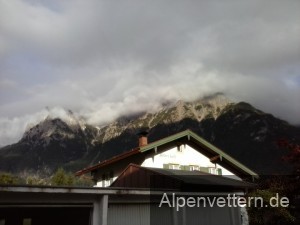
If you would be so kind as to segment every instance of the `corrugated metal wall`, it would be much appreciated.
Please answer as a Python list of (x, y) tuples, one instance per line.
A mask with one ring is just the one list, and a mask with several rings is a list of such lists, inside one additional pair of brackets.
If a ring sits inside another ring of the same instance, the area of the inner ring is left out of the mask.
[(110, 204), (108, 210), (108, 225), (150, 225), (150, 205), (148, 204)]
[(226, 225), (240, 225), (240, 221), (241, 219), (240, 212), (239, 208), (221, 207), (204, 207), (196, 208), (198, 207), (195, 207), (191, 208), (186, 208), (186, 224), (191, 225), (221, 225), (219, 224)]
[(110, 204), (108, 211), (108, 225), (170, 225), (175, 224), (174, 220), (178, 220), (176, 224), (181, 225), (221, 225), (240, 225), (241, 223), (240, 208), (220, 207), (205, 207), (181, 208), (178, 213), (174, 208), (164, 207), (159, 208), (157, 205), (152, 205), (145, 203), (140, 204)]
[(153, 225), (173, 225), (173, 208), (167, 207), (168, 206), (161, 207), (159, 208), (157, 204), (153, 204), (151, 205), (150, 214), (150, 224)]
[(164, 207), (158, 208), (157, 205), (152, 205), (143, 203), (141, 204), (110, 204), (108, 211), (108, 225), (165, 225), (173, 225), (172, 212), (172, 208)]

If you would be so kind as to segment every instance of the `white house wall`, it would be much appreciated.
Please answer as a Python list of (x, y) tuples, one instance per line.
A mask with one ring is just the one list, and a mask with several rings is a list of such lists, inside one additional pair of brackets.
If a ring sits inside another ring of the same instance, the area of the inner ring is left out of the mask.
[(114, 176), (111, 181), (110, 179), (108, 180), (100, 180), (95, 183), (97, 184), (93, 186), (95, 187), (107, 187), (111, 185), (113, 181), (115, 181), (118, 177), (119, 176)]
[(175, 147), (169, 150), (167, 150), (161, 153), (155, 154), (154, 149), (153, 151), (153, 155), (151, 155), (147, 158), (145, 160), (142, 164), (141, 166), (147, 167), (160, 168), (164, 168), (164, 164), (172, 164), (182, 166), (195, 166), (213, 168), (222, 170), (222, 175), (229, 176), (233, 176), (234, 174), (218, 164), (211, 163), (209, 158), (205, 156), (196, 150), (189, 146), (190, 145), (184, 144), (186, 145), (181, 145), (179, 148)]

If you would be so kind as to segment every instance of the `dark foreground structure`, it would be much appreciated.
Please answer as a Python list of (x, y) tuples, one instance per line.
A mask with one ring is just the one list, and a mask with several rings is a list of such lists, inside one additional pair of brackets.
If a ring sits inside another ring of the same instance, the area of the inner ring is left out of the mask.
[[(195, 224), (214, 225), (241, 225), (241, 209), (238, 207), (219, 207), (215, 206), (211, 207), (176, 207), (170, 196), (180, 196), (184, 198), (200, 196), (207, 198), (211, 198), (217, 196), (222, 196), (226, 197), (229, 194), (244, 195), (243, 191), (209, 192), (210, 191), (198, 192), (184, 192), (176, 190), (159, 190), (149, 191), (149, 189), (125, 188), (111, 187), (113, 188), (84, 188), (62, 187), (15, 186), (0, 186), (0, 225), (122, 225), (142, 225), (159, 224), (166, 225), (170, 224), (174, 225), (187, 224), (191, 225)], [(164, 204), (160, 204), (163, 198), (167, 194), (170, 198), (170, 205), (166, 203), (166, 198), (164, 198)]]
[[(181, 225), (186, 224), (191, 225), (195, 224), (212, 225), (239, 225), (243, 223), (242, 211), (240, 207), (232, 207), (225, 204), (221, 207), (215, 204), (210, 206), (205, 200), (212, 201), (213, 198), (226, 198), (230, 195), (243, 196), (248, 186), (246, 182), (238, 181), (224, 182), (224, 178), (217, 176), (213, 176), (213, 179), (203, 176), (193, 176), (193, 180), (189, 178), (179, 179), (168, 174), (160, 177), (155, 176), (155, 183), (159, 182), (168, 183), (168, 185), (151, 188), (137, 188), (134, 182), (130, 184), (134, 185), (126, 188), (118, 186), (118, 182), (115, 182), (114, 187), (106, 188), (91, 188), (24, 186), (0, 186), (0, 225), (122, 225)], [(122, 176), (121, 182), (129, 182), (134, 181), (140, 176), (134, 173), (128, 176)], [(200, 204), (193, 206), (185, 204), (188, 198), (203, 198)], [(185, 189), (186, 184), (189, 186), (193, 184), (193, 189)], [(198, 189), (205, 184), (206, 188)], [(215, 191), (216, 184), (219, 188)], [(169, 185), (173, 183), (177, 185)]]

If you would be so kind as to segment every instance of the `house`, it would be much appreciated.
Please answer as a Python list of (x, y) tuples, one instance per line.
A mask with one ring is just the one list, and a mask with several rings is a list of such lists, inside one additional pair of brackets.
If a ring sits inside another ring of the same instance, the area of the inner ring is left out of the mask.
[(79, 171), (75, 174), (79, 176), (90, 172), (98, 187), (106, 187), (112, 184), (131, 162), (142, 167), (194, 171), (194, 170), (217, 175), (228, 176), (234, 177), (240, 179), (251, 176), (252, 178), (259, 177), (256, 173), (227, 154), (215, 146), (205, 140), (190, 130), (188, 130), (175, 134), (154, 142), (148, 143), (147, 133), (145, 132), (140, 133), (139, 140), (139, 146), (129, 151)]
[(140, 135), (138, 147), (130, 151), (77, 172), (78, 176), (88, 173), (92, 174), (99, 187), (84, 188), (80, 187), (0, 186), (0, 225), (29, 225), (40, 224), (49, 225), (53, 224), (120, 225), (152, 225), (168, 225), (195, 224), (212, 225), (216, 224), (229, 225), (241, 225), (247, 224), (247, 215), (245, 207), (238, 204), (233, 205), (232, 200), (242, 199), (249, 188), (253, 188), (253, 185), (239, 179), (232, 179), (226, 176), (234, 176), (241, 178), (248, 176), (257, 177), (257, 174), (203, 139), (191, 131), (187, 130), (152, 143), (148, 143), (147, 137), (144, 132)]

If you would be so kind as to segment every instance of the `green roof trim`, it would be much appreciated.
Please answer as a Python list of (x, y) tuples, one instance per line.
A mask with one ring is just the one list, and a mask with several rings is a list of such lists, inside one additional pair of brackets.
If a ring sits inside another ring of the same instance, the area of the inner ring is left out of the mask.
[(185, 131), (175, 134), (157, 141), (148, 144), (148, 145), (140, 147), (140, 152), (145, 152), (158, 147), (177, 140), (184, 137), (187, 137), (187, 142), (191, 141), (191, 139), (193, 139), (201, 145), (202, 145), (211, 150), (217, 154), (223, 159), (221, 160), (225, 160), (229, 162), (236, 167), (237, 167), (242, 170), (246, 173), (250, 175), (255, 177), (259, 177), (258, 174), (253, 171), (236, 160), (218, 148), (199, 136), (190, 130), (185, 130)]

